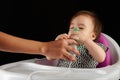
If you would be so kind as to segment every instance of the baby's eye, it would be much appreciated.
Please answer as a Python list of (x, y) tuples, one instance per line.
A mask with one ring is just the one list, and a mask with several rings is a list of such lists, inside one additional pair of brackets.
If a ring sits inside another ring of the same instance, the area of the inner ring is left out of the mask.
[(79, 29), (84, 29), (81, 27), (79, 27)]
[(69, 28), (72, 29), (74, 29), (74, 27)]

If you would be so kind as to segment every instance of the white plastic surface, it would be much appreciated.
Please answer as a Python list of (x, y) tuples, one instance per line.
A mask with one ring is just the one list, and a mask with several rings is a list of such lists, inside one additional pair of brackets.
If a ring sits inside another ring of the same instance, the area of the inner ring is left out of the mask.
[[(111, 48), (112, 55), (112, 59), (113, 65), (107, 66), (107, 67), (91, 69), (84, 69), (70, 68), (72, 69), (66, 68), (56, 67), (56, 65), (57, 61), (48, 61), (45, 59), (33, 59), (21, 61), (8, 64), (0, 66), (0, 80), (119, 80), (120, 78), (120, 48), (116, 42), (110, 37), (105, 34), (105, 35), (109, 40)], [(39, 64), (34, 62), (38, 60), (42, 61)]]

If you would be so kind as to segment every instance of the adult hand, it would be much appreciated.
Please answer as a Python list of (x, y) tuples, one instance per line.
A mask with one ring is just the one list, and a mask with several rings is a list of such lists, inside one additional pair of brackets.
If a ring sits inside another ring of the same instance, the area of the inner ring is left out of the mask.
[(62, 40), (57, 40), (49, 42), (45, 42), (45, 46), (44, 50), (45, 56), (50, 58), (51, 59), (61, 59), (73, 61), (76, 61), (76, 58), (73, 56), (71, 56), (73, 55), (68, 52), (71, 51), (77, 54), (78, 55), (79, 55), (79, 51), (74, 48), (71, 46), (70, 45), (72, 44), (79, 45), (75, 40), (69, 39), (60, 39)]

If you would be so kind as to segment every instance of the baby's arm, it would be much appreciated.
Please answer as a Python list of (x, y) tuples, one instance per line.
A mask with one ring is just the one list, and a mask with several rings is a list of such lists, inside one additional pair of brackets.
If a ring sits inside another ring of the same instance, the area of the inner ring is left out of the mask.
[(92, 57), (97, 61), (100, 63), (104, 61), (106, 56), (105, 50), (93, 41), (89, 39), (89, 40), (84, 41), (84, 45), (87, 49)]

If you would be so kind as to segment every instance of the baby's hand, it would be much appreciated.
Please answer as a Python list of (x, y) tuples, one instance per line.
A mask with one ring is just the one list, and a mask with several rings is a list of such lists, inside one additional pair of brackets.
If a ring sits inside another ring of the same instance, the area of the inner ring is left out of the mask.
[(55, 40), (64, 39), (68, 39), (69, 37), (69, 35), (65, 33), (63, 34), (61, 34), (57, 36)]
[(70, 37), (71, 38), (75, 40), (79, 43), (83, 43), (88, 39), (88, 35), (81, 32), (80, 34), (71, 34)]

